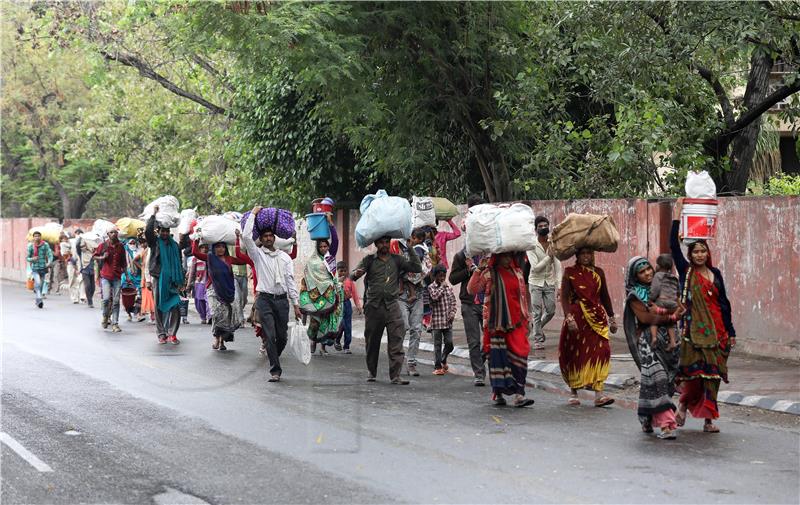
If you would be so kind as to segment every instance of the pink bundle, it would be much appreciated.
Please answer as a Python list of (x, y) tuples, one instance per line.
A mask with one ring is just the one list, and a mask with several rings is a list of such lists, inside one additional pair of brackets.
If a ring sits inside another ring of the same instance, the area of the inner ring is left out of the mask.
[[(288, 239), (292, 237), (295, 231), (295, 222), (292, 214), (289, 210), (273, 208), (262, 208), (256, 216), (253, 231), (253, 240), (257, 239), (263, 230), (271, 229), (276, 236), (284, 239)], [(248, 211), (242, 215), (241, 224), (243, 230), (247, 220), (252, 211)]]

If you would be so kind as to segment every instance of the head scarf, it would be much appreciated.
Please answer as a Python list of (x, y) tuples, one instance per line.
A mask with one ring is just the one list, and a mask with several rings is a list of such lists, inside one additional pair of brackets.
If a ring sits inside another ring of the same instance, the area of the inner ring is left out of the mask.
[(647, 268), (652, 266), (648, 260), (641, 256), (635, 256), (629, 260), (626, 271), (626, 281), (625, 279), (626, 294), (628, 297), (632, 295), (636, 296), (642, 303), (647, 303), (649, 299), (650, 285), (641, 284), (638, 280), (638, 273)]
[(226, 247), (224, 256), (228, 256), (228, 249), (225, 243), (220, 242), (212, 245), (211, 250), (207, 257), (208, 272), (211, 277), (214, 291), (219, 299), (228, 304), (232, 303), (235, 298), (235, 282), (231, 268), (225, 260), (217, 256), (214, 250), (217, 245), (221, 244)]

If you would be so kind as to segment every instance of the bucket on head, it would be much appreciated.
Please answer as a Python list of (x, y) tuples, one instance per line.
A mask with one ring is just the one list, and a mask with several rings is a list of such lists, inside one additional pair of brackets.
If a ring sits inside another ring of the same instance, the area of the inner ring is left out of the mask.
[(326, 214), (321, 213), (306, 214), (307, 227), (311, 240), (330, 239), (330, 229)]
[(683, 239), (709, 239), (714, 238), (716, 234), (718, 211), (718, 201), (714, 199), (690, 199), (688, 198), (684, 200), (681, 216), (681, 226)]
[(334, 211), (334, 207), (333, 200), (327, 198), (319, 198), (312, 201), (312, 213), (331, 213)]

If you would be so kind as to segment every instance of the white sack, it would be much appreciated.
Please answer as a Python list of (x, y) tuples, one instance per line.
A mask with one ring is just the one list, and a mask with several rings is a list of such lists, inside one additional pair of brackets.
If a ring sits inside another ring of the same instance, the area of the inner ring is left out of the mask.
[(433, 202), (431, 198), (414, 196), (412, 199), (411, 209), (412, 207), (412, 226), (414, 230), (425, 226), (436, 226), (436, 210)]
[(685, 186), (686, 198), (716, 199), (716, 187), (713, 180), (707, 171), (704, 170), (700, 172), (688, 172)]
[(206, 216), (200, 224), (199, 222), (195, 229), (195, 235), (200, 239), (201, 243), (208, 244), (213, 244), (219, 242), (223, 242), (232, 245), (236, 243), (236, 231), (239, 227), (239, 223), (224, 216)]
[(157, 224), (161, 227), (175, 228), (179, 226), (181, 219), (178, 199), (171, 195), (165, 195), (155, 200), (146, 206), (140, 217), (145, 220), (152, 216), (155, 207), (159, 206), (159, 211), (156, 217)]
[(466, 219), (466, 251), (468, 256), (479, 254), (497, 254), (507, 252), (527, 251), (534, 248), (537, 240), (534, 231), (535, 216), (531, 207), (520, 203), (499, 205), (489, 204), (477, 205), (469, 209)]
[(180, 212), (180, 222), (178, 228), (179, 234), (185, 235), (189, 233), (190, 226), (193, 220), (197, 219), (197, 214), (196, 209), (185, 209)]
[(91, 231), (98, 235), (102, 241), (106, 240), (108, 236), (108, 231), (116, 228), (116, 225), (112, 222), (101, 219), (97, 219), (94, 223)]

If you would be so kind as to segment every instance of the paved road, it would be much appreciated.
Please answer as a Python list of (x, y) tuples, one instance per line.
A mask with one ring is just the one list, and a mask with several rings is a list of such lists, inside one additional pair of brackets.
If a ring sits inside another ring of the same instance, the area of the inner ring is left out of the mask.
[(386, 503), (391, 502), (470, 503), (604, 502), (609, 503), (800, 503), (800, 431), (793, 423), (752, 420), (748, 413), (727, 410), (720, 435), (703, 435), (697, 422), (682, 431), (677, 442), (661, 441), (641, 434), (633, 411), (621, 408), (566, 407), (563, 397), (534, 389), (535, 406), (530, 409), (494, 408), (487, 403), (488, 390), (473, 387), (467, 377), (434, 377), (427, 371), (409, 387), (390, 386), (386, 380), (385, 357), (378, 384), (366, 384), (362, 353), (316, 358), (307, 368), (286, 356), (283, 383), (267, 385), (263, 358), (257, 355), (258, 344), (250, 329), (242, 330), (228, 353), (211, 352), (208, 326), (192, 325), (181, 330), (182, 346), (158, 346), (151, 325), (123, 323), (123, 334), (101, 331), (98, 310), (69, 304), (61, 297), (51, 297), (42, 311), (35, 308), (29, 295), (16, 285), (3, 284), (2, 430), (53, 470), (43, 473), (2, 443), (2, 503)]

